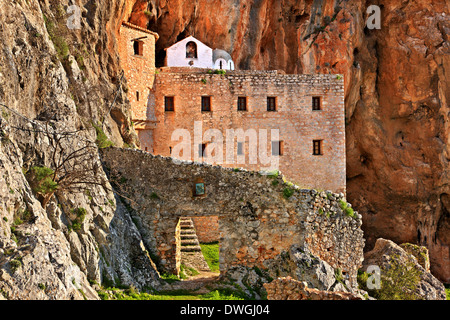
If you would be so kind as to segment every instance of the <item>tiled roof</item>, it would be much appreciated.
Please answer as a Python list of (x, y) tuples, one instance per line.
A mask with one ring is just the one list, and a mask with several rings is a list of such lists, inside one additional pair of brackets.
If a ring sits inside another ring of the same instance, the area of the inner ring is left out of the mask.
[(159, 39), (159, 35), (155, 32), (152, 31), (138, 26), (130, 23), (128, 22), (123, 21), (122, 24), (123, 25), (130, 28), (140, 31), (150, 34), (154, 35), (157, 41)]

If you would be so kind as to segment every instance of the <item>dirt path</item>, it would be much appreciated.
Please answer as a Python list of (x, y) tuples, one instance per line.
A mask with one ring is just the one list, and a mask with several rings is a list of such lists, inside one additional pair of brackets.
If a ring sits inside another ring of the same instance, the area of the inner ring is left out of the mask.
[(171, 286), (173, 290), (186, 290), (196, 294), (202, 294), (210, 292), (212, 288), (219, 278), (220, 273), (211, 272), (209, 271), (200, 271), (199, 275), (191, 276), (187, 279), (175, 282)]

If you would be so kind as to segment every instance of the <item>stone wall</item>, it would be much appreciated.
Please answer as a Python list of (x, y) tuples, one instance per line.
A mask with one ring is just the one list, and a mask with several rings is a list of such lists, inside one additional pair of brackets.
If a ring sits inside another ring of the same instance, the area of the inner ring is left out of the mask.
[(209, 217), (194, 217), (192, 218), (198, 239), (200, 243), (208, 243), (215, 242), (219, 241), (220, 237), (218, 220), (218, 216), (211, 216)]
[[(341, 208), (340, 201), (345, 202), (342, 194), (328, 193), (305, 189), (284, 182), (282, 176), (268, 176), (245, 170), (238, 170), (205, 164), (179, 161), (168, 157), (156, 156), (138, 150), (110, 148), (102, 150), (103, 163), (110, 173), (110, 178), (123, 196), (131, 200), (126, 200), (135, 212), (133, 217), (148, 249), (158, 260), (159, 268), (167, 272), (179, 273), (176, 265), (177, 255), (175, 230), (179, 217), (217, 216), (220, 236), (220, 269), (223, 276), (230, 268), (242, 266), (267, 270), (273, 278), (285, 268), (280, 266), (290, 263), (284, 259), (292, 246), (308, 246), (309, 251), (319, 258), (328, 262), (332, 267), (341, 269), (352, 285), (356, 285), (356, 273), (363, 259), (364, 243), (360, 217), (356, 212), (353, 218), (346, 215)], [(206, 195), (202, 197), (193, 196), (194, 182), (201, 177), (205, 183)]]
[[(291, 181), (303, 187), (332, 190), (336, 192), (345, 192), (346, 178), (345, 150), (344, 91), (344, 80), (338, 75), (290, 75), (280, 74), (275, 71), (228, 71), (225, 75), (213, 74), (206, 69), (186, 68), (162, 68), (156, 76), (149, 103), (149, 108), (158, 120), (153, 137), (155, 154), (180, 158), (184, 160), (195, 160), (199, 152), (199, 145), (206, 143), (206, 152), (211, 155), (204, 158), (205, 162), (231, 167), (241, 167), (251, 170), (270, 170), (276, 167)], [(230, 133), (231, 140), (227, 143), (228, 129), (242, 129), (242, 133), (256, 132), (257, 141), (254, 145), (248, 137), (242, 137), (243, 155), (237, 157), (238, 139)], [(278, 157), (271, 155), (271, 140), (283, 141), (282, 155)], [(211, 96), (211, 112), (201, 112), (201, 96)], [(165, 112), (164, 103), (164, 96), (174, 96), (175, 111)], [(237, 111), (237, 97), (247, 97), (247, 111)], [(322, 111), (312, 111), (312, 96), (321, 97)], [(322, 155), (313, 155), (313, 140), (322, 140)], [(267, 111), (267, 97), (275, 97), (277, 110), (273, 112)], [(172, 136), (175, 131), (185, 133), (188, 137)], [(279, 137), (272, 135), (272, 130), (279, 130)], [(199, 132), (200, 139), (196, 139), (194, 132)], [(268, 143), (260, 142), (264, 137)], [(216, 135), (217, 131), (221, 134), (222, 138)], [(186, 148), (180, 146), (186, 143)], [(252, 160), (251, 154), (256, 155)]]
[[(149, 90), (153, 83), (155, 74), (155, 43), (158, 38), (157, 34), (148, 30), (123, 22), (119, 31), (119, 53), (121, 64), (128, 84), (127, 97), (130, 102), (133, 121), (138, 120), (147, 120), (147, 109)], [(143, 50), (142, 55), (134, 55), (134, 39), (137, 39), (143, 43)], [(139, 101), (136, 93), (139, 92)]]
[(289, 277), (277, 279), (268, 284), (264, 284), (264, 286), (267, 291), (267, 299), (270, 300), (363, 300), (359, 295), (347, 292), (335, 292), (320, 290), (308, 287), (307, 283), (298, 281)]

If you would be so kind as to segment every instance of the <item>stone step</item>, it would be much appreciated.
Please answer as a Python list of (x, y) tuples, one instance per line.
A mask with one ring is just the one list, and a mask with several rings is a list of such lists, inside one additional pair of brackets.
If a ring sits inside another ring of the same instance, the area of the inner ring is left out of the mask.
[(196, 234), (194, 233), (190, 234), (181, 234), (180, 236), (181, 240), (188, 239), (198, 239)]
[(196, 245), (192, 246), (193, 245), (183, 246), (182, 244), (181, 248), (181, 252), (201, 252), (201, 247), (199, 246), (194, 246)]
[(197, 239), (181, 239), (181, 244), (182, 246), (189, 245), (199, 245), (199, 243)]
[(196, 234), (196, 233), (194, 229), (182, 229), (184, 230), (180, 230), (180, 234), (182, 235), (191, 234)]

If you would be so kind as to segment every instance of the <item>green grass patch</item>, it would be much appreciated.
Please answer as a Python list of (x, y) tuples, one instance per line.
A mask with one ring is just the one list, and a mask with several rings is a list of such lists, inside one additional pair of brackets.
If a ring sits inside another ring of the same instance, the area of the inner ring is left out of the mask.
[(209, 267), (212, 272), (219, 272), (219, 243), (217, 242), (213, 242), (211, 243), (200, 243), (200, 246), (204, 257)]
[(445, 287), (446, 295), (446, 299), (449, 300), (450, 300), (450, 284), (446, 284)]
[(158, 292), (153, 293), (139, 292), (135, 289), (131, 287), (131, 288), (123, 290), (122, 289), (114, 288), (103, 289), (97, 292), (102, 300), (245, 300), (237, 294), (229, 290), (223, 290), (221, 289), (212, 291), (206, 294), (198, 295), (193, 294), (185, 290), (181, 290)]

